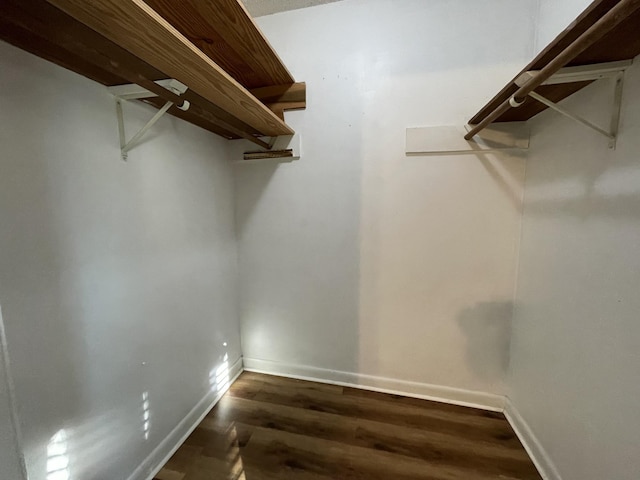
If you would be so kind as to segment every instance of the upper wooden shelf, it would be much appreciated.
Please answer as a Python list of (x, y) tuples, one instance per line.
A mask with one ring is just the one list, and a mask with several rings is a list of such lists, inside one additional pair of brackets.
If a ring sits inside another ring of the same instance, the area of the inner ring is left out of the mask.
[(246, 88), (255, 88), (273, 85), (290, 84), (296, 82), (256, 25), (242, 4), (236, 0), (145, 0), (147, 4), (163, 17), (211, 59)]
[[(194, 107), (185, 112), (173, 106), (169, 113), (229, 139), (289, 135), (294, 132), (283, 121), (282, 110), (305, 108), (305, 84), (297, 84), (242, 5), (238, 0), (85, 0), (4, 0), (0, 20), (0, 38), (10, 43), (107, 86), (135, 83), (143, 86), (153, 80), (173, 78), (189, 87), (182, 97)], [(259, 97), (261, 90), (270, 87), (280, 91), (285, 98), (266, 101)], [(166, 102), (161, 97), (142, 100), (159, 108)], [(291, 91), (298, 93), (292, 98)]]
[[(526, 72), (542, 70), (606, 14), (622, 1), (620, 0), (596, 0), (567, 28), (485, 106), (469, 122), (472, 126), (480, 123), (502, 104), (513, 96), (518, 89), (515, 80)], [(605, 35), (567, 63), (568, 67), (598, 64), (632, 59), (640, 54), (640, 10), (636, 10)], [(509, 109), (493, 121), (504, 122), (527, 121), (548, 107), (528, 96), (520, 107)], [(577, 82), (538, 86), (535, 92), (556, 103), (592, 83), (592, 81)]]

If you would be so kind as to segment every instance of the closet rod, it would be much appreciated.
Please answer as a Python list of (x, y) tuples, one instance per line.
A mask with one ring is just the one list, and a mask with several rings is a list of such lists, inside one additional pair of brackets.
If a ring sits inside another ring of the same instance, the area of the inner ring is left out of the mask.
[(561, 68), (608, 33), (640, 7), (640, 0), (622, 0), (603, 16), (586, 31), (542, 69), (538, 74), (515, 92), (513, 96), (506, 100), (484, 119), (467, 133), (464, 138), (468, 141), (511, 108), (520, 106), (531, 92), (547, 80)]
[[(233, 126), (219, 119), (214, 119), (212, 115), (207, 115), (206, 111), (197, 105), (189, 104), (189, 110), (197, 116), (216, 124), (229, 131), (267, 150), (271, 148), (268, 143)], [(134, 74), (135, 83), (144, 88), (150, 91), (166, 101), (174, 103), (179, 109), (183, 105), (184, 99), (163, 87), (148, 79), (138, 74)]]
[(229, 131), (267, 150), (271, 148), (268, 143), (241, 130), (221, 120), (212, 118), (212, 115), (207, 115), (206, 111), (197, 105), (185, 103), (186, 101), (180, 96), (148, 79), (140, 74), (129, 71), (125, 66), (117, 62), (113, 61), (111, 63), (120, 69), (120, 74), (126, 75), (129, 80), (150, 91), (167, 102), (171, 102), (179, 108), (187, 110), (182, 106), (189, 105), (188, 109), (197, 116), (216, 124)]

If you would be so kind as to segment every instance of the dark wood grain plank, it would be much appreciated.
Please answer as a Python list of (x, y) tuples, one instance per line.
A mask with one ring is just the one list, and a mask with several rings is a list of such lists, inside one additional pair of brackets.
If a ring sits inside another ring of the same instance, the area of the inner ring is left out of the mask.
[(92, 80), (105, 85), (114, 85), (128, 83), (123, 78), (90, 62), (68, 50), (36, 34), (13, 21), (5, 10), (0, 18), (0, 38), (8, 43), (67, 69), (74, 71)]
[[(117, 85), (137, 82), (137, 77), (126, 74), (124, 69), (129, 71), (133, 69), (145, 78), (152, 79), (161, 79), (169, 77), (144, 62), (50, 4), (43, 0), (3, 0), (3, 14), (0, 18), (0, 37), (18, 47), (105, 85)], [(254, 135), (258, 132), (204, 99), (191, 90), (187, 90), (183, 97), (204, 112), (200, 115), (195, 114), (196, 108), (185, 112), (175, 107), (170, 109), (168, 113), (226, 138), (239, 138), (240, 136), (220, 126), (221, 123), (230, 124), (250, 135)], [(158, 98), (150, 98), (143, 101), (158, 108), (164, 106), (165, 100)]]
[(157, 480), (243, 479), (248, 480), (426, 480), (540, 480), (540, 476), (503, 416), (496, 413), (325, 384), (245, 372), (218, 404), (205, 418), (157, 476)]
[(150, 65), (183, 83), (207, 100), (255, 129), (264, 135), (272, 136), (293, 134), (292, 130), (279, 118), (253, 96), (243, 87), (142, 0), (95, 0), (88, 2), (81, 0), (47, 0), (49, 2)]
[(469, 415), (459, 415), (436, 409), (425, 409), (409, 405), (394, 405), (380, 400), (362, 397), (349, 398), (322, 392), (305, 392), (299, 388), (282, 385), (278, 386), (252, 381), (250, 382), (240, 378), (227, 395), (291, 407), (371, 420), (389, 424), (426, 429), (433, 431), (446, 432), (481, 441), (518, 441), (506, 421), (489, 417)]
[[(131, 81), (118, 72), (118, 65), (122, 64), (135, 69), (137, 73), (148, 79), (156, 80), (168, 77), (163, 72), (141, 61), (136, 57), (44, 0), (3, 0), (2, 6), (3, 22), (10, 24), (30, 34), (21, 47), (39, 56), (43, 45), (56, 46), (59, 54), (49, 59), (65, 67), (86, 75), (84, 72), (101, 71), (100, 75), (90, 75), (105, 85), (130, 83)], [(12, 33), (3, 29), (2, 36), (11, 43)], [(82, 63), (76, 64), (76, 59), (81, 59)], [(67, 58), (63, 55), (68, 52)]]
[(244, 371), (239, 378), (243, 382), (236, 384), (239, 386), (245, 384), (255, 386), (256, 388), (262, 385), (269, 385), (277, 388), (280, 386), (294, 388), (301, 392), (327, 392), (342, 395), (344, 387), (332, 384), (315, 382), (279, 376), (273, 375), (267, 375), (246, 371)]
[(272, 429), (256, 428), (249, 443), (244, 452), (247, 463), (259, 464), (263, 470), (276, 472), (289, 469), (299, 472), (305, 472), (345, 480), (450, 480), (468, 478), (479, 480), (499, 479), (498, 475), (486, 475), (476, 470), (438, 465), (396, 455), (392, 453), (352, 446), (307, 436), (280, 432)]
[(260, 88), (252, 89), (251, 93), (282, 119), (284, 119), (284, 112), (289, 111), (302, 110), (306, 109), (306, 83), (300, 81), (299, 83), (280, 85), (274, 85)]
[[(473, 125), (478, 124), (501, 104), (515, 93), (518, 88), (514, 82), (524, 72), (534, 70), (540, 70), (586, 31), (621, 0), (596, 0), (580, 15), (543, 50), (491, 100), (468, 122)], [(587, 65), (631, 59), (640, 54), (640, 10), (628, 17), (619, 25), (599, 41), (574, 58), (567, 66)], [(547, 108), (547, 107), (532, 99), (527, 99), (523, 106), (511, 109), (497, 119), (498, 122), (519, 121), (526, 121)], [(551, 85), (538, 88), (537, 92), (555, 102), (561, 101), (592, 82), (578, 82), (558, 85)]]
[(166, 19), (202, 51), (243, 85), (248, 88), (294, 83), (294, 79), (239, 0), (145, 0), (153, 9)]
[(487, 474), (499, 474), (509, 476), (536, 475), (535, 469), (519, 443), (507, 442), (486, 442), (469, 440), (459, 436), (408, 427), (396, 426), (378, 422), (301, 409), (293, 408), (230, 397), (226, 397), (202, 425), (205, 428), (222, 428), (236, 423), (312, 437), (396, 454), (426, 461), (435, 465), (445, 465), (472, 468)]
[[(146, 62), (106, 37), (45, 0), (3, 0), (2, 15), (0, 19), (0, 38), (16, 46), (105, 85), (119, 85), (129, 83), (143, 83), (147, 81), (173, 77)], [(187, 111), (171, 108), (168, 113), (228, 139), (241, 138), (252, 139), (263, 132), (190, 89), (183, 95), (194, 107)], [(234, 104), (240, 109), (256, 108), (268, 117), (275, 118), (283, 125), (283, 110), (288, 105), (265, 106), (248, 92), (244, 92), (247, 98), (254, 100)], [(142, 101), (158, 108), (166, 103), (160, 98), (150, 98)]]
[(265, 104), (276, 103), (295, 103), (306, 104), (306, 82), (300, 82), (292, 84), (273, 85), (265, 87), (251, 89), (251, 93)]

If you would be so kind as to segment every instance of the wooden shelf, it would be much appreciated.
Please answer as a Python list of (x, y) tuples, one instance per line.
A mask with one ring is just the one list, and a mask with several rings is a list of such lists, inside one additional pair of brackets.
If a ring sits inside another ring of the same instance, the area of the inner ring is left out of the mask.
[(291, 84), (295, 81), (276, 53), (269, 44), (241, 3), (236, 0), (145, 0), (147, 4), (163, 17), (204, 53), (236, 80), (248, 89), (274, 85)]
[[(281, 105), (266, 105), (248, 89), (274, 87), (286, 90), (294, 88), (302, 91), (302, 102), (294, 106), (304, 108), (304, 84), (297, 84), (238, 0), (90, 0), (4, 0), (0, 27), (0, 38), (12, 44), (107, 86), (170, 78), (180, 81), (189, 88), (183, 96), (194, 107), (185, 112), (173, 106), (169, 113), (229, 139), (246, 137), (289, 135), (294, 133), (283, 121)], [(166, 102), (158, 97), (142, 100), (159, 108)]]
[[(518, 90), (515, 81), (522, 74), (529, 71), (541, 70), (577, 39), (622, 0), (596, 0), (567, 28), (485, 106), (468, 123), (472, 125), (477, 125)], [(583, 66), (632, 59), (640, 53), (640, 10), (636, 10), (602, 38), (574, 58), (566, 66)], [(522, 106), (508, 110), (494, 121), (499, 122), (509, 122), (526, 121), (545, 110), (547, 106), (528, 96)], [(556, 103), (589, 85), (591, 81), (539, 86), (535, 92)]]

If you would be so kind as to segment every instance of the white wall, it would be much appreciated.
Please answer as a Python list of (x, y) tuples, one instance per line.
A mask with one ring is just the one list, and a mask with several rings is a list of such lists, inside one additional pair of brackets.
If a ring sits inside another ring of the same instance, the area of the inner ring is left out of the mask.
[[(528, 60), (533, 49), (533, 18), (538, 9), (535, 1), (490, 0), (481, 2), (404, 0), (347, 1), (259, 18), (260, 26), (296, 77), (309, 85), (307, 111), (289, 113), (287, 119), (303, 137), (303, 158), (298, 163), (279, 165), (244, 165), (236, 169), (244, 356), (254, 365), (282, 370), (282, 363), (502, 394), (507, 359), (524, 168), (524, 159), (513, 156), (405, 157), (404, 150), (405, 127), (463, 124)], [(318, 375), (335, 375), (331, 372), (314, 371)]]
[[(527, 164), (523, 229), (509, 380), (511, 400), (564, 480), (640, 479), (638, 400), (640, 396), (640, 295), (640, 165), (638, 154), (640, 147), (640, 65), (636, 64), (627, 72), (620, 137), (615, 152), (608, 149), (606, 139), (552, 112), (543, 113), (532, 122), (534, 134)], [(600, 81), (566, 100), (563, 106), (603, 125), (608, 125), (613, 88), (610, 81)], [(578, 15), (587, 2), (576, 2), (575, 9), (565, 23)], [(541, 28), (549, 30), (548, 22), (543, 16)], [(545, 2), (549, 10), (559, 2)]]
[(538, 52), (545, 48), (553, 39), (570, 25), (592, 2), (592, 0), (538, 0), (539, 6), (536, 27), (536, 34), (535, 51)]
[[(6, 388), (6, 384), (3, 383), (0, 387), (0, 465), (2, 469), (3, 478), (10, 480), (26, 480), (22, 472), (20, 456), (21, 451), (19, 445), (12, 422), (12, 413), (11, 406)], [(5, 372), (0, 369), (0, 382), (6, 380)]]
[[(128, 163), (120, 160), (114, 102), (104, 87), (5, 44), (0, 44), (0, 145), (0, 296), (6, 329), (30, 480), (51, 480), (57, 456), (67, 457), (70, 480), (125, 479), (148, 457), (134, 478), (145, 478), (149, 468), (167, 452), (168, 444), (159, 445), (202, 399), (201, 408), (216, 395), (216, 385), (210, 385), (210, 374), (227, 361), (232, 363), (240, 357), (236, 291), (237, 261), (234, 230), (233, 179), (223, 139), (173, 118), (164, 118), (151, 132), (146, 142), (132, 151)], [(153, 110), (145, 106), (126, 105), (125, 115), (130, 134), (151, 116)], [(143, 395), (149, 396), (150, 424), (145, 438)]]
[(6, 341), (4, 333), (4, 326), (0, 309), (0, 466), (4, 478), (11, 480), (27, 480), (22, 463), (22, 450), (15, 413), (15, 409), (13, 403), (12, 388), (9, 370), (9, 363), (6, 348)]

